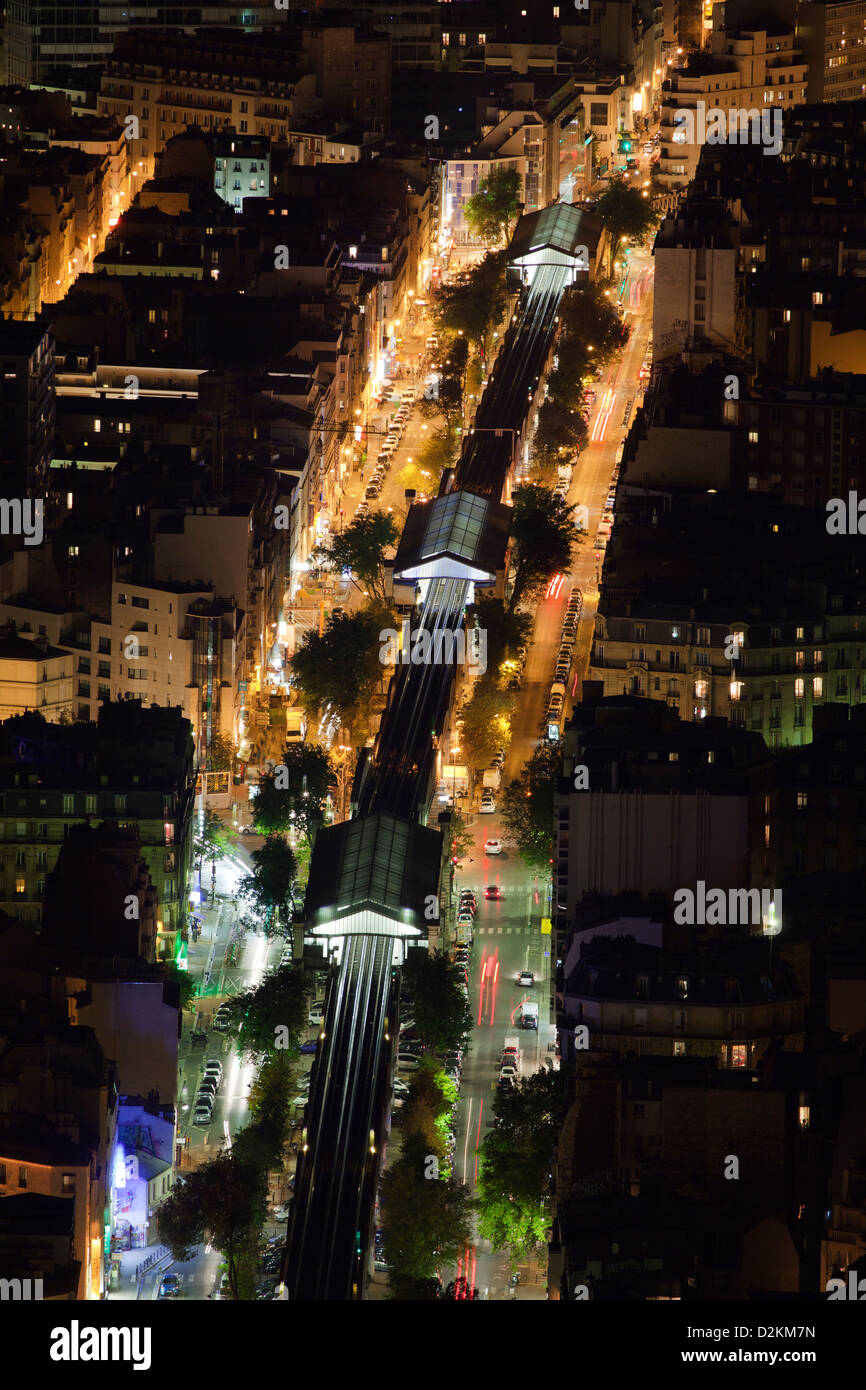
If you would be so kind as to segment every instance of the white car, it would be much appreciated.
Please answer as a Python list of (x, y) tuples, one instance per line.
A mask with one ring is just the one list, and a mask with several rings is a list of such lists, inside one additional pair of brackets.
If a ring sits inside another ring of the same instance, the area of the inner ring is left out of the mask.
[(322, 1024), (324, 1020), (324, 1005), (321, 1003), (316, 1003), (311, 1008), (309, 1012), (309, 1022), (312, 1024)]
[(497, 855), (502, 852), (502, 848), (500, 840), (496, 839), (486, 839), (484, 846), (485, 853), (489, 855)]
[(518, 974), (517, 981), (520, 986), (528, 987), (534, 985), (535, 979), (534, 974), (530, 971), (522, 971)]
[(491, 797), (482, 797), (480, 808), (480, 813), (484, 814), (491, 813), (495, 813), (496, 807), (495, 800)]
[(407, 1071), (414, 1071), (419, 1069), (421, 1059), (417, 1056), (413, 1054), (403, 1053), (398, 1053), (397, 1061), (397, 1065), (400, 1070)]
[(516, 1080), (518, 1076), (518, 1072), (516, 1068), (512, 1066), (504, 1065), (500, 1068), (500, 1080), (504, 1078), (508, 1078), (512, 1080)]

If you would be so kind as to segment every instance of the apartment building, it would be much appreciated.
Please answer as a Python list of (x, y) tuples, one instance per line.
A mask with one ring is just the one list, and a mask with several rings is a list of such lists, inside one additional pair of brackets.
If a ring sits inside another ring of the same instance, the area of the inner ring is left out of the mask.
[[(693, 179), (714, 110), (724, 112), (726, 133), (730, 133), (729, 115), (732, 111), (765, 113), (768, 135), (796, 105), (807, 103), (809, 63), (799, 47), (794, 30), (776, 33), (762, 29), (728, 32), (720, 27), (712, 32), (709, 56), (691, 72), (688, 65), (669, 74), (661, 96), (660, 157), (655, 171), (662, 184), (669, 188), (683, 188)], [(764, 138), (750, 126), (747, 133), (738, 129), (735, 143), (759, 143)], [(711, 141), (720, 138), (711, 132)]]
[(137, 702), (104, 703), (95, 725), (3, 724), (0, 729), (3, 752), (0, 769), (0, 856), (2, 863), (1, 908), (23, 922), (41, 922), (46, 881), (63, 847), (66, 828), (87, 819), (135, 824), (160, 907), (155, 954), (158, 960), (173, 955), (176, 934), (186, 922), (188, 874), (192, 855), (192, 810), (195, 785), (192, 731), (179, 708), (144, 708)]
[(677, 888), (700, 880), (726, 888), (749, 883), (749, 772), (766, 757), (766, 747), (758, 734), (731, 728), (719, 717), (688, 724), (662, 704), (602, 690), (601, 684), (589, 680), (562, 735), (563, 775), (555, 795), (556, 855), (556, 922), (560, 939), (570, 926), (576, 905), (585, 894), (662, 894), (669, 899)]
[(9, 497), (44, 496), (47, 487), (55, 424), (54, 376), (55, 370), (54, 338), (50, 326), (45, 323), (4, 322), (0, 323), (0, 366), (2, 373), (0, 384), (0, 459), (5, 495)]
[(861, 99), (866, 95), (866, 3), (862, 0), (839, 0), (823, 3), (801, 0), (797, 7), (797, 39), (809, 63), (808, 100), (839, 102)]
[(50, 723), (58, 723), (73, 718), (73, 658), (71, 654), (49, 645), (45, 639), (28, 640), (18, 635), (13, 622), (0, 636), (0, 719), (33, 711), (40, 713)]
[(153, 175), (156, 159), (169, 140), (187, 126), (198, 126), (207, 133), (231, 127), (241, 135), (265, 137), (273, 143), (288, 144), (290, 130), (315, 109), (316, 81), (294, 35), (278, 34), (237, 37), (212, 34), (193, 37), (135, 30), (117, 37), (113, 52), (106, 62), (99, 98), (99, 113), (112, 116), (130, 131), (133, 194)]
[(217, 134), (213, 139), (214, 161), (214, 192), (239, 213), (246, 198), (270, 198), (270, 142), (266, 137), (252, 136), (241, 136), (232, 129)]
[[(621, 508), (608, 551), (590, 661), (590, 678), (601, 682), (605, 695), (632, 694), (671, 705), (685, 722), (717, 716), (764, 736), (770, 749), (803, 745), (811, 740), (813, 711), (826, 700), (858, 706), (866, 694), (864, 629), (861, 611), (864, 577), (857, 554), (858, 536), (828, 536), (824, 510), (787, 508), (752, 493), (743, 499), (702, 494), (650, 494), (633, 489)], [(716, 563), (709, 527), (728, 539)], [(663, 565), (668, 569), (663, 583), (657, 577)]]
[[(107, 1286), (106, 1213), (111, 1207), (111, 1180), (117, 1113), (116, 1068), (103, 1052), (92, 1030), (73, 1026), (55, 1014), (53, 1018), (20, 1016), (16, 1029), (6, 1031), (0, 1064), (2, 1119), (0, 1126), (0, 1207), (6, 1197), (30, 1194), (67, 1200), (73, 1209), (72, 1247), (77, 1270), (76, 1301), (103, 1299)], [(26, 1216), (18, 1214), (26, 1230)]]

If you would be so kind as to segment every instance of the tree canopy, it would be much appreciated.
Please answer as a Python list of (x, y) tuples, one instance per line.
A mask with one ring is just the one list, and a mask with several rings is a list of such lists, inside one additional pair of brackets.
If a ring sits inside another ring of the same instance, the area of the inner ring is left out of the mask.
[(413, 1013), (417, 1030), (425, 1046), (437, 1052), (450, 1052), (462, 1045), (471, 1026), (471, 1018), (461, 989), (457, 970), (444, 952), (424, 953), (411, 953), (403, 974), (414, 993)]
[(641, 190), (636, 188), (621, 176), (614, 176), (596, 203), (594, 212), (608, 229), (610, 237), (610, 263), (611, 271), (623, 237), (630, 237), (640, 244), (659, 220), (648, 199), (643, 198)]
[(330, 570), (349, 569), (365, 585), (371, 596), (381, 604), (385, 604), (384, 551), (395, 544), (399, 535), (398, 528), (393, 516), (381, 511), (371, 511), (364, 516), (357, 517), (339, 533), (332, 536), (328, 544), (317, 546), (313, 553), (315, 561)]
[(347, 614), (332, 614), (322, 635), (312, 631), (305, 634), (302, 643), (292, 658), (292, 670), (306, 708), (315, 715), (328, 702), (340, 713), (343, 724), (350, 724), (353, 716), (366, 706), (382, 671), (379, 655), (382, 614), (370, 608)]
[(251, 909), (261, 921), (266, 935), (270, 937), (276, 934), (276, 914), (280, 913), (284, 925), (291, 922), (292, 898), (292, 885), (296, 877), (296, 860), (291, 848), (279, 836), (269, 836), (261, 847), (252, 852), (253, 870), (238, 883), (238, 895), (247, 900)]
[(239, 1051), (255, 1062), (282, 1056), (296, 1057), (308, 1030), (308, 1002), (310, 987), (309, 978), (299, 965), (287, 964), (267, 973), (257, 986), (231, 998), (229, 1030), (237, 1039)]
[(479, 182), (478, 191), (464, 203), (464, 214), (467, 224), (474, 235), (491, 245), (496, 245), (506, 238), (517, 215), (521, 183), (518, 170), (498, 166)]
[(512, 550), (511, 565), (514, 583), (508, 609), (513, 612), (522, 601), (536, 597), (550, 578), (558, 572), (567, 572), (572, 568), (574, 548), (579, 538), (571, 513), (550, 489), (536, 483), (522, 485), (514, 489), (511, 531)]
[(549, 745), (538, 744), (522, 770), (520, 778), (511, 782), (501, 793), (500, 804), (506, 838), (515, 844), (521, 856), (530, 867), (549, 871), (553, 848), (554, 796), (556, 779), (561, 770), (561, 755)]
[(559, 1126), (563, 1077), (560, 1072), (540, 1071), (520, 1080), (511, 1091), (497, 1093), (493, 1103), (495, 1119), (481, 1146), (478, 1184), (479, 1234), (499, 1250), (511, 1249), (513, 1259), (526, 1258), (543, 1241), (550, 1219), (550, 1175)]
[(267, 836), (285, 834), (292, 827), (311, 844), (322, 821), (326, 799), (335, 783), (336, 771), (327, 750), (314, 743), (292, 743), (286, 745), (279, 765), (267, 776), (260, 778), (257, 794), (252, 804), (252, 814), (257, 831)]

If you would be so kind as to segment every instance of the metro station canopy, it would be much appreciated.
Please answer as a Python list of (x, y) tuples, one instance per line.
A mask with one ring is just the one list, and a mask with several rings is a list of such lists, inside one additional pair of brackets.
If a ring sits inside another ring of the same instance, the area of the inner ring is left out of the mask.
[(603, 229), (600, 219), (580, 208), (569, 204), (557, 203), (533, 213), (525, 214), (518, 221), (509, 246), (508, 257), (508, 271), (521, 273), (525, 268), (542, 265), (572, 266), (579, 284), (582, 273), (588, 279), (590, 267), (594, 264)]
[(458, 489), (411, 507), (394, 561), (393, 572), (394, 580), (411, 581), (432, 578), (465, 580), (484, 585), (495, 583), (497, 571), (503, 567), (512, 512), (510, 507), (489, 500), (465, 489)]
[(442, 839), (440, 831), (386, 814), (373, 814), (319, 830), (312, 858), (305, 902), (307, 927), (316, 936), (359, 934), (417, 937), (428, 932), (433, 918), (425, 910), (438, 892)]

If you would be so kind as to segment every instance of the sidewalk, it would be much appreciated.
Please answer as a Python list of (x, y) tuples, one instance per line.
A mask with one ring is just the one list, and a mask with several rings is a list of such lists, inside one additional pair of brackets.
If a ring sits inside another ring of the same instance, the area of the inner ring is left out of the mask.
[(157, 1271), (171, 1263), (171, 1255), (166, 1245), (156, 1245), (148, 1247), (119, 1253), (112, 1256), (112, 1263), (119, 1263), (121, 1274), (119, 1288), (108, 1290), (107, 1297), (113, 1300), (122, 1300), (137, 1301), (141, 1295), (143, 1277), (149, 1272)]

